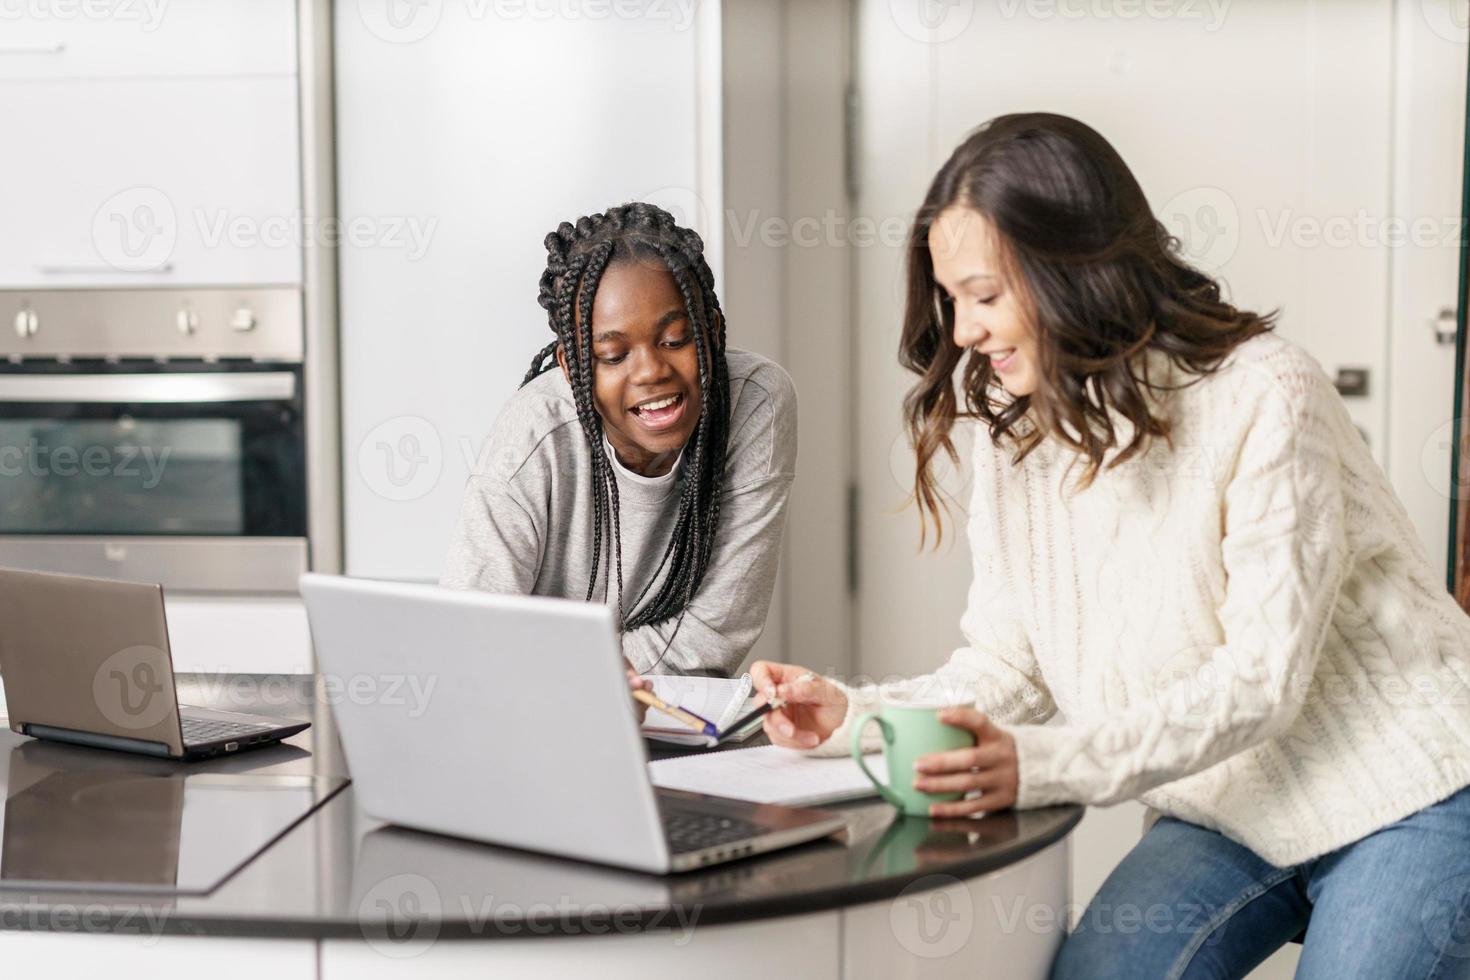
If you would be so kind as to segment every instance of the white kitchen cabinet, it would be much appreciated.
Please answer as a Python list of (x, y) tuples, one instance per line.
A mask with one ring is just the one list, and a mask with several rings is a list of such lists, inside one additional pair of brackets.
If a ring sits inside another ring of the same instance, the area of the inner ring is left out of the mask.
[[(0, 930), (0, 960), (6, 964), (6, 974), (66, 977), (104, 976), (118, 980), (193, 980), (203, 975), (215, 980), (256, 980), (262, 976), (277, 980), (313, 980), (317, 977), (316, 944), (313, 940), (268, 940), (191, 936), (157, 936), (158, 918), (166, 919), (171, 913), (165, 904), (154, 910), (154, 920), (140, 915), (133, 933), (90, 934), (84, 924), (99, 914), (82, 904), (66, 909), (73, 932)], [(21, 921), (28, 914), (19, 902), (6, 909), (10, 916)]]
[(0, 165), (0, 214), (5, 214), (6, 234), (0, 237), (0, 288), (239, 285), (298, 285), (301, 281), (301, 228), (297, 83), (294, 76), (240, 78), (142, 79), (119, 82), (76, 81), (0, 82), (0, 132), (15, 135)]
[(169, 76), (292, 74), (296, 71), (295, 3), (291, 0), (138, 0), (103, 4), (63, 3), (13, 3), (0, 10), (0, 79), (107, 78)]

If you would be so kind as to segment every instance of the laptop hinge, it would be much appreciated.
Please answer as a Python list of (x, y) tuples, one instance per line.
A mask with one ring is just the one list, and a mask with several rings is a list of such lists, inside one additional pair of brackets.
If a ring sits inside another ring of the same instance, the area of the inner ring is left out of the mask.
[(167, 758), (172, 758), (169, 746), (164, 743), (127, 737), (85, 732), (47, 725), (24, 723), (19, 727), (23, 734), (37, 738), (100, 748), (138, 753)]

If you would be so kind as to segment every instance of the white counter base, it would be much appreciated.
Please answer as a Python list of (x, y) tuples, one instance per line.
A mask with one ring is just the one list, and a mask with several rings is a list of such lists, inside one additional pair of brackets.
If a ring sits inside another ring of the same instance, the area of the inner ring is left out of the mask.
[(54, 931), (19, 931), (25, 894), (0, 891), (0, 958), (11, 976), (103, 976), (152, 980), (400, 980), (480, 980), (485, 977), (584, 978), (642, 980), (662, 976), (696, 976), (703, 980), (746, 980), (751, 977), (799, 977), (805, 980), (989, 980), (1043, 980), (1064, 935), (1069, 898), (1070, 840), (1066, 838), (999, 872), (963, 881), (945, 874), (919, 880), (897, 898), (837, 910), (724, 925), (700, 926), (694, 905), (666, 931), (618, 935), (613, 915), (608, 935), (438, 940), (430, 927), (397, 941), (382, 939), (256, 939), (155, 935), (145, 917), (136, 924), (138, 934), (87, 934), (87, 909), (80, 907)]
[(649, 934), (436, 942), (426, 936), (409, 937), (398, 949), (356, 940), (327, 940), (322, 943), (320, 980), (478, 980), (488, 976), (617, 980), (644, 980), (659, 976), (696, 976), (703, 980), (747, 980), (752, 977), (799, 977), (805, 980), (952, 980), (1044, 980), (1062, 940), (1069, 899), (1070, 841), (1066, 838), (999, 872), (964, 881), (945, 874), (917, 881), (906, 896), (840, 910), (736, 924), (701, 927), (694, 906), (687, 911), (694, 927)]

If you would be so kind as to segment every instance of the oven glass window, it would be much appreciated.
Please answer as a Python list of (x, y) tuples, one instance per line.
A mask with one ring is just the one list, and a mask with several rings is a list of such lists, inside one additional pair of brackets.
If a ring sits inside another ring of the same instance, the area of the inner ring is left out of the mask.
[(241, 420), (226, 418), (143, 419), (125, 415), (109, 419), (7, 417), (0, 420), (0, 534), (69, 534), (236, 535), (247, 534), (246, 491), (247, 443)]

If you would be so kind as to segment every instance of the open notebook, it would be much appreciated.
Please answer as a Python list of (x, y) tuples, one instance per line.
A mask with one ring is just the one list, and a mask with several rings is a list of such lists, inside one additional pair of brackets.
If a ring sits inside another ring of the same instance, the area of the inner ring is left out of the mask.
[[(690, 711), (712, 722), (722, 734), (729, 725), (754, 708), (753, 683), (749, 673), (734, 679), (679, 675), (655, 675), (651, 677), (656, 695), (667, 703)], [(691, 746), (713, 746), (716, 740), (694, 731), (679, 721), (654, 708), (649, 708), (641, 728), (645, 737), (673, 744)], [(758, 721), (730, 737), (737, 741), (743, 741), (761, 727)]]
[[(850, 757), (820, 758), (777, 746), (766, 745), (655, 761), (648, 765), (655, 786), (755, 802), (799, 806), (818, 806), (876, 795), (876, 789)], [(886, 774), (886, 768), (881, 764), (870, 767), (881, 780)]]

